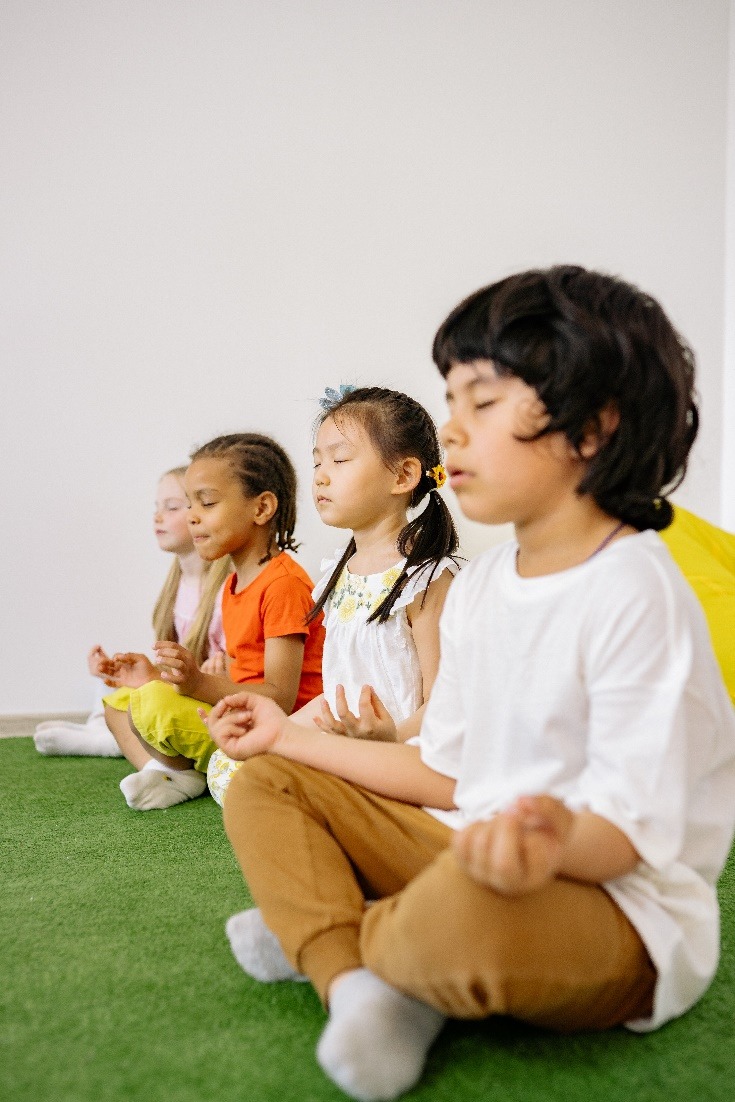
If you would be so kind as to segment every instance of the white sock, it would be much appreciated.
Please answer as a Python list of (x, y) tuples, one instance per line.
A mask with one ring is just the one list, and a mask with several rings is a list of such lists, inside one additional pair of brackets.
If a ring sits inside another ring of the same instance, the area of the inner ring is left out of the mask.
[(139, 771), (124, 777), (119, 786), (130, 808), (142, 811), (156, 809), (164, 809), (200, 796), (206, 789), (206, 777), (194, 769), (184, 770), (174, 770), (152, 759)]
[(34, 735), (34, 743), (39, 753), (49, 756), (90, 756), (119, 757), (123, 756), (114, 737), (107, 727), (104, 716), (92, 714), (84, 725), (61, 721), (41, 723), (37, 726)]
[(317, 1047), (317, 1058), (325, 1073), (346, 1093), (361, 1102), (381, 1102), (394, 1099), (412, 1087), (420, 1077), (429, 1049), (445, 1021), (444, 1015), (425, 1004), (401, 993), (364, 967), (346, 974), (336, 986), (330, 1001), (330, 1016)]
[(283, 953), (279, 940), (266, 925), (259, 908), (253, 908), (231, 915), (226, 924), (226, 931), (233, 954), (239, 965), (248, 975), (261, 982), (271, 982), (289, 980), (306, 982), (307, 978), (294, 969)]
[(35, 732), (38, 733), (48, 730), (56, 730), (61, 729), (77, 731), (83, 731), (87, 724), (57, 719), (54, 720), (44, 721), (36, 725)]

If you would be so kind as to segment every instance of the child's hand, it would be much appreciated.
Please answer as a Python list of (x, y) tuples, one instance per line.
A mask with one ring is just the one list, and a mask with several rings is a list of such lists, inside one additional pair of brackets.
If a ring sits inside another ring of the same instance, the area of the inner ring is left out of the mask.
[(575, 820), (575, 814), (560, 801), (550, 796), (542, 795), (533, 797), (520, 797), (509, 810), (498, 814), (488, 821), (476, 822), (456, 834), (453, 841), (454, 851), (460, 867), (476, 882), (509, 896), (524, 894), (540, 888), (554, 877), (560, 868), (565, 848)]
[(208, 714), (203, 709), (199, 709), (199, 714), (208, 727), (212, 739), (222, 751), (235, 760), (245, 760), (251, 756), (274, 751), (287, 721), (286, 715), (272, 699), (255, 693), (242, 692), (225, 697), (218, 702)]
[(228, 675), (227, 666), (227, 656), (222, 652), (216, 652), (211, 655), (201, 664), (200, 669), (202, 673), (217, 676), (225, 677)]
[(108, 683), (106, 679), (113, 673), (111, 661), (109, 657), (100, 645), (95, 645), (90, 651), (87, 658), (89, 671), (92, 676), (97, 677)]
[(397, 741), (396, 725), (391, 716), (371, 686), (363, 685), (358, 704), (359, 717), (354, 716), (348, 709), (345, 691), (342, 685), (336, 687), (336, 708), (339, 719), (335, 718), (324, 697), (321, 704), (321, 717), (314, 717), (313, 723), (322, 731), (354, 738), (393, 742)]
[(111, 673), (105, 683), (119, 687), (138, 688), (153, 680), (159, 679), (159, 672), (150, 660), (143, 654), (131, 652), (116, 653), (110, 661)]
[(193, 653), (178, 643), (167, 641), (159, 641), (154, 644), (154, 649), (158, 662), (158, 668), (162, 680), (172, 685), (183, 695), (197, 697), (196, 688), (200, 672)]

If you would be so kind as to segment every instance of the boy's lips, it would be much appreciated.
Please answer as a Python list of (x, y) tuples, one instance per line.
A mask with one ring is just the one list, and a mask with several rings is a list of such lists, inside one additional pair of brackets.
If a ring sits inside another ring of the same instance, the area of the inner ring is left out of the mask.
[(450, 467), (448, 470), (448, 480), (451, 487), (454, 488), (463, 485), (472, 477), (470, 472), (461, 468)]

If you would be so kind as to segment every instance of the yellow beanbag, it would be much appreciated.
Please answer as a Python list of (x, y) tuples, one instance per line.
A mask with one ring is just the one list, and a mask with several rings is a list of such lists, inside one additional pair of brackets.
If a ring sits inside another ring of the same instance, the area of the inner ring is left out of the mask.
[(680, 569), (691, 585), (703, 608), (708, 623), (714, 651), (719, 663), (731, 699), (735, 702), (735, 536), (676, 506), (673, 523), (660, 534)]

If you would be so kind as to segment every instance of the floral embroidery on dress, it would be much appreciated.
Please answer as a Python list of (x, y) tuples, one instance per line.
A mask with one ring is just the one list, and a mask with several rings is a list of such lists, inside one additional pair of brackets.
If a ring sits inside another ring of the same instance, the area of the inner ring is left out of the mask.
[(243, 763), (229, 758), (223, 751), (216, 749), (208, 763), (207, 778), (208, 786), (211, 794), (217, 804), (222, 808), (225, 792), (234, 774)]
[(402, 565), (396, 565), (380, 575), (363, 576), (350, 573), (345, 566), (331, 595), (330, 602), (340, 622), (345, 623), (350, 622), (362, 612), (366, 620), (384, 600), (402, 572)]

